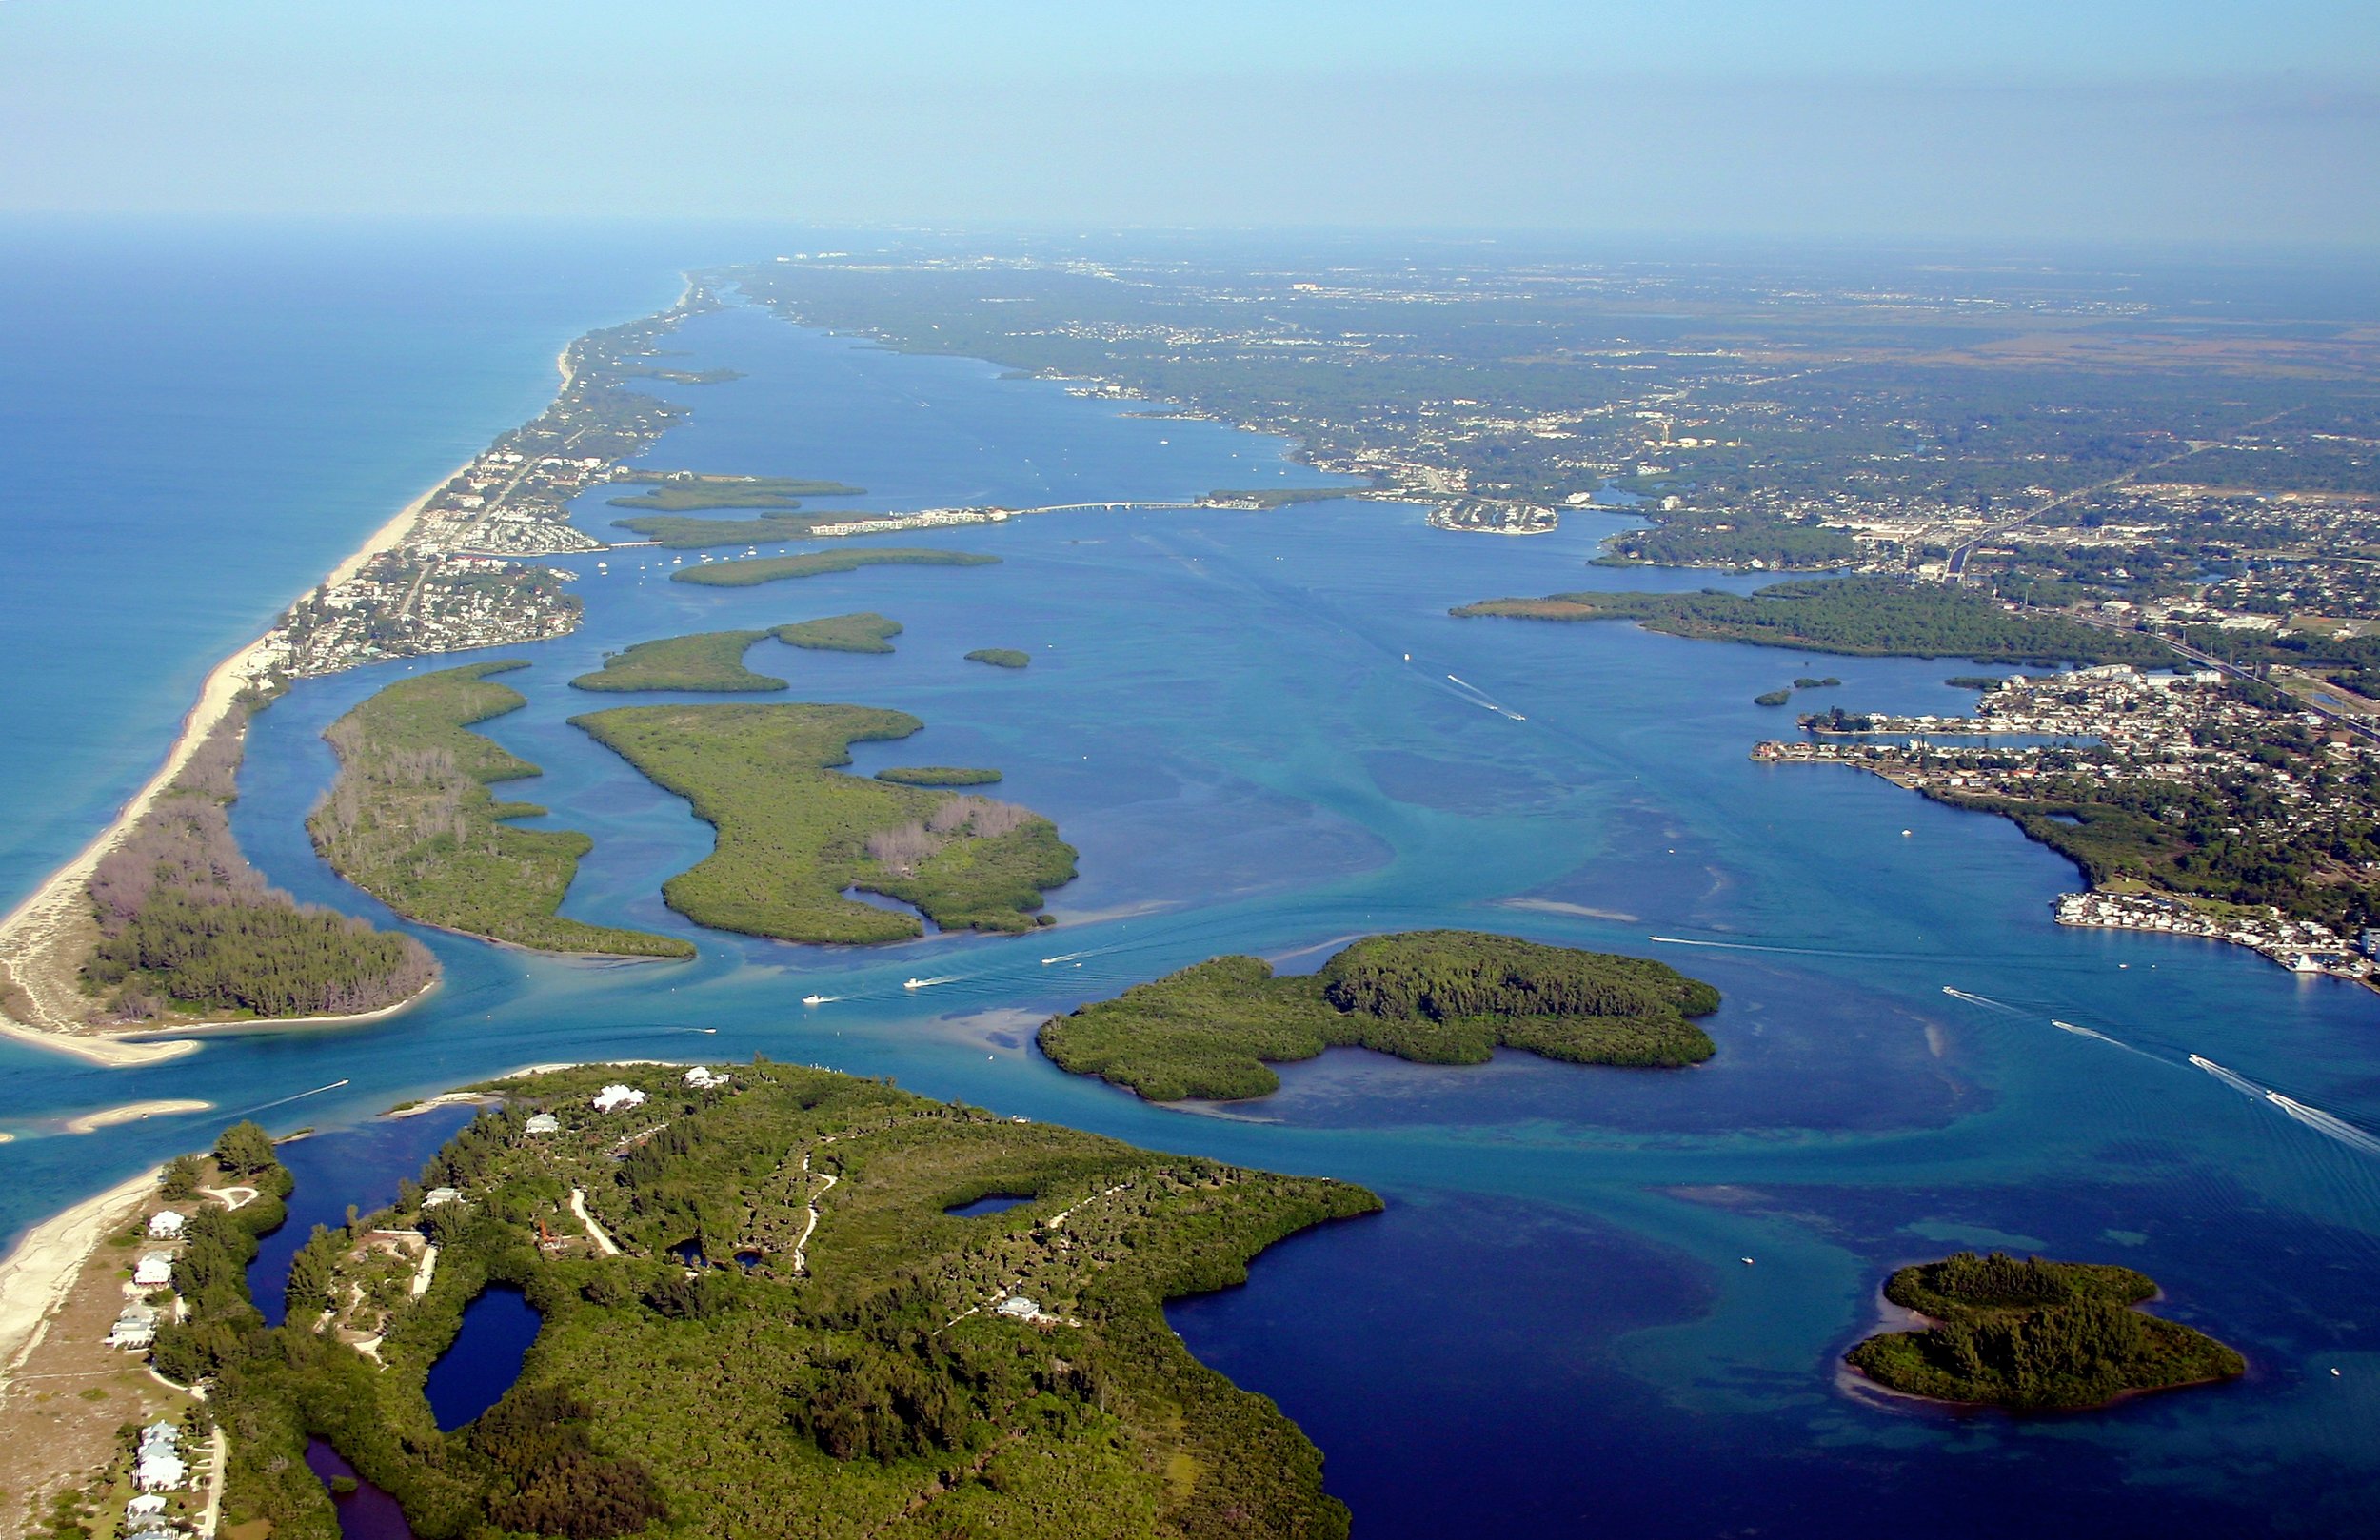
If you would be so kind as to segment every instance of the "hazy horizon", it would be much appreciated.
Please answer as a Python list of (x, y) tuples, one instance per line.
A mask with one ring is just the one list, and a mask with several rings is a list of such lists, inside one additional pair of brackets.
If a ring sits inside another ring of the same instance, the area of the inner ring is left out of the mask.
[(2156, 242), (2369, 247), (2380, 237), (2380, 9), (2336, 4), (1905, 8), (1848, 0), (1787, 14), (1738, 0), (1691, 0), (1659, 10), (1512, 0), (1478, 7), (1199, 4), (1154, 15), (1060, 2), (989, 9), (913, 0), (856, 13), (713, 1), (657, 13), (617, 4), (314, 8), (260, 0), (180, 10), (16, 0), (0, 7), (0, 129), (18, 149), (0, 166), (0, 213), (211, 213), (441, 216), (545, 215), (785, 220), (820, 225), (984, 224), (1543, 231), (1736, 239)]

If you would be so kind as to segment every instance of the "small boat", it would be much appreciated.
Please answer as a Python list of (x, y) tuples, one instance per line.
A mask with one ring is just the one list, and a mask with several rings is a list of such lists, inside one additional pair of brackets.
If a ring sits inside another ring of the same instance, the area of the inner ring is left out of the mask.
[(903, 981), (902, 987), (907, 990), (917, 990), (953, 981), (955, 975), (926, 978), (912, 977)]
[(836, 997), (824, 996), (821, 994), (811, 994), (803, 997), (802, 1003), (806, 1006), (813, 1007), (828, 1002)]

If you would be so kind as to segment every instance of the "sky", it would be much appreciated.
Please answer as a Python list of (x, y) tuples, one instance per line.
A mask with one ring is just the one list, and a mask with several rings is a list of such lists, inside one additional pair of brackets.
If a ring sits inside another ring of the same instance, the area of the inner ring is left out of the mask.
[(2372, 0), (0, 0), (0, 212), (616, 216), (1047, 227), (1349, 227), (1730, 235), (2380, 245), (2380, 4)]

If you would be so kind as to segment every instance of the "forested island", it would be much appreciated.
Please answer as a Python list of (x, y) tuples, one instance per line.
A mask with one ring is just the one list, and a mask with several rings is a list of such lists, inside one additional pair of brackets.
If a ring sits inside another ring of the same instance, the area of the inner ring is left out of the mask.
[(1043, 1023), (1037, 1040), (1051, 1060), (1069, 1073), (1095, 1075), (1152, 1101), (1243, 1099), (1272, 1094), (1280, 1082), (1269, 1064), (1310, 1059), (1333, 1046), (1361, 1046), (1423, 1064), (1483, 1064), (1500, 1045), (1576, 1064), (1681, 1068), (1710, 1058), (1716, 1046), (1695, 1020), (1718, 1009), (1718, 992), (1656, 961), (1555, 947), (1485, 932), (1424, 931), (1371, 938), (1338, 952), (1316, 975), (1279, 977), (1260, 958), (1216, 958)]
[(902, 785), (929, 787), (973, 786), (995, 783), (1003, 779), (1001, 771), (989, 768), (944, 766), (913, 766), (909, 767), (889, 767), (876, 772), (876, 779)]
[(852, 741), (903, 739), (922, 727), (921, 721), (902, 712), (830, 704), (719, 704), (619, 708), (571, 720), (659, 784), (684, 797), (719, 831), (715, 853), (664, 886), (668, 905), (700, 924), (754, 935), (819, 944), (899, 941), (923, 934), (918, 916), (876, 907), (843, 896), (853, 888), (899, 898), (943, 928), (1016, 932), (1041, 922), (1042, 894), (1074, 879), (1076, 854), (1049, 820), (1013, 804), (839, 773)]
[(882, 547), (878, 548), (846, 548), (787, 556), (742, 559), (677, 568), (672, 573), (673, 581), (711, 586), (748, 586), (769, 582), (852, 571), (870, 565), (899, 564), (969, 566), (998, 563), (1002, 559), (992, 555), (928, 548)]
[(804, 621), (776, 628), (774, 634), (783, 643), (803, 649), (888, 654), (895, 650), (891, 640), (904, 629), (900, 622), (870, 611)]
[(79, 970), (83, 984), (119, 1023), (171, 1022), (208, 1017), (302, 1017), (367, 1013), (391, 1007), (422, 992), (437, 977), (437, 963), (418, 941), (326, 908), (299, 903), (269, 885), (240, 851), (228, 823), (249, 708), (242, 705), (221, 721), (120, 844), (98, 861), (87, 885), (99, 934)]
[[(303, 1454), (317, 1437), (399, 1502), (422, 1540), (498, 1533), (599, 1537), (782, 1533), (790, 1520), (818, 1537), (1076, 1536), (1339, 1540), (1350, 1517), (1322, 1489), (1320, 1454), (1274, 1406), (1201, 1366), (1166, 1326), (1163, 1300), (1243, 1282), (1250, 1258), (1286, 1234), (1380, 1208), (1363, 1188), (1147, 1153), (1104, 1137), (919, 1097), (882, 1082), (756, 1060), (723, 1070), (594, 1065), (507, 1079), (484, 1088), (504, 1099), (452, 1139), (387, 1210), (316, 1232), (289, 1270), (288, 1325), (267, 1330), (245, 1299), (240, 1236), (208, 1250), (201, 1313), (169, 1339), (175, 1370), (211, 1382), (208, 1409), (230, 1436), (227, 1525), (279, 1540), (337, 1540), (338, 1515)], [(440, 1430), (424, 1387), (476, 1296), (499, 1287), (520, 1288), (543, 1319), (519, 1378), (494, 1406), (459, 1429)], [(1025, 1199), (1003, 1213), (962, 1219), (944, 1212), (994, 1193)], [(209, 1222), (245, 1233), (245, 1210)]]
[(555, 913), (591, 839), (578, 831), (519, 829), (504, 820), (544, 813), (535, 804), (496, 801), (488, 784), (537, 776), (539, 769), (467, 727), (520, 708), (526, 698), (487, 677), (526, 665), (507, 661), (473, 664), (399, 681), (358, 704), (326, 730), (340, 761), (338, 776), (307, 822), (317, 850), (342, 876), (413, 919), (540, 951), (690, 958), (695, 949), (684, 939), (565, 919)]
[(1006, 669), (1024, 669), (1031, 661), (1029, 655), (1022, 651), (1009, 648), (982, 648), (970, 651), (964, 655), (965, 660)]
[(1503, 598), (1456, 607), (1454, 616), (1557, 621), (1634, 620), (1653, 630), (1687, 637), (1864, 656), (1961, 657), (2009, 664), (2046, 661), (2163, 663), (2172, 650), (2146, 634), (2102, 630), (2060, 618), (2014, 613), (1981, 593), (1948, 585), (1917, 585), (1886, 575), (1783, 582), (1745, 595), (1709, 589), (1695, 593), (1571, 591), (1537, 599)]
[(2152, 1279), (2126, 1267), (1961, 1253), (1941, 1261), (1901, 1268), (1884, 1285), (1886, 1299), (1927, 1319), (1924, 1330), (1878, 1334), (1854, 1346), (1845, 1360), (1862, 1374), (1891, 1390), (1930, 1399), (2028, 1411), (2076, 1410), (2104, 1406), (2128, 1394), (2224, 1380), (2245, 1373), (2246, 1363), (2236, 1352), (2199, 1331), (2134, 1309), (2158, 1292)]
[(605, 658), (601, 669), (570, 680), (571, 688), (604, 692), (667, 690), (730, 693), (781, 691), (789, 687), (787, 681), (746, 669), (742, 660), (750, 647), (771, 633), (765, 630), (733, 630), (694, 634), (640, 642)]
[(801, 507), (801, 498), (852, 498), (865, 495), (866, 488), (828, 480), (733, 475), (686, 471), (623, 471), (613, 473), (613, 482), (647, 486), (645, 492), (608, 499), (610, 506), (669, 514), (724, 509), (790, 511)]

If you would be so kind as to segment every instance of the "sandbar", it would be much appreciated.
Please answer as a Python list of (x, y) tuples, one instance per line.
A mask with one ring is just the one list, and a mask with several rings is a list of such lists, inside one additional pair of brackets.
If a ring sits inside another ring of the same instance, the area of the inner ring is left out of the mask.
[(67, 1120), (62, 1126), (64, 1133), (80, 1135), (93, 1133), (105, 1128), (158, 1116), (210, 1110), (214, 1104), (208, 1100), (169, 1098), (139, 1101), (81, 1115)]

